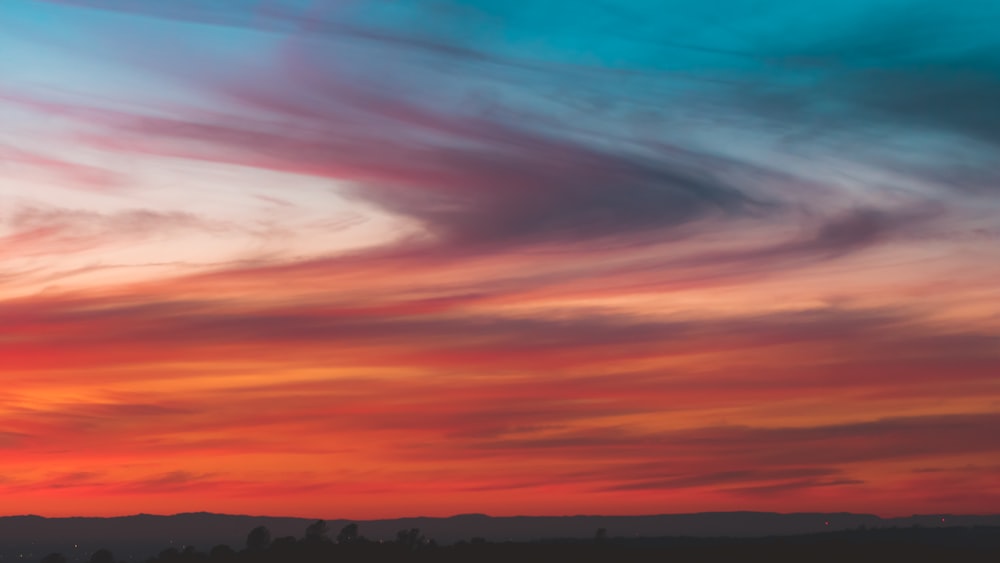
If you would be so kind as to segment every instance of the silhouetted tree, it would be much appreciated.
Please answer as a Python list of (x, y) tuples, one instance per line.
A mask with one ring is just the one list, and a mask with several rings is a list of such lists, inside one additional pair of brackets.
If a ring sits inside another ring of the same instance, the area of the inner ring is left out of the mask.
[(100, 549), (92, 554), (89, 560), (90, 563), (115, 563), (113, 554), (110, 550), (106, 549)]
[(209, 553), (210, 558), (217, 561), (228, 561), (236, 557), (236, 553), (229, 545), (222, 544), (212, 547)]
[(424, 537), (420, 535), (420, 530), (416, 528), (412, 528), (408, 530), (401, 530), (397, 532), (396, 542), (397, 544), (405, 547), (410, 550), (415, 550), (418, 546), (424, 542)]
[(67, 558), (60, 553), (50, 553), (42, 558), (39, 563), (67, 563)]
[(595, 533), (595, 543), (604, 543), (607, 539), (607, 532), (606, 528), (598, 528)]
[(305, 537), (307, 540), (318, 541), (329, 539), (328, 538), (329, 529), (327, 523), (323, 520), (318, 520), (306, 527)]
[(358, 539), (359, 528), (357, 523), (350, 523), (342, 528), (340, 532), (337, 536), (337, 542), (341, 544), (348, 544), (356, 542)]
[(178, 549), (174, 547), (170, 547), (162, 550), (159, 554), (159, 559), (165, 562), (175, 561), (180, 558), (180, 553)]
[(259, 526), (255, 528), (248, 534), (246, 542), (247, 549), (251, 551), (264, 551), (271, 543), (271, 534), (269, 530), (266, 526)]

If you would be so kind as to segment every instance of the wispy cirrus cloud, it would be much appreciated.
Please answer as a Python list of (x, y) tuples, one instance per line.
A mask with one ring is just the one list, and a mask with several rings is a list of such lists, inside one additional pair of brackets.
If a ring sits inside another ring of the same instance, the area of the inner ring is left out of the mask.
[(98, 193), (116, 192), (126, 187), (125, 179), (115, 172), (96, 166), (63, 160), (42, 154), (0, 145), (0, 163), (7, 164), (18, 164), (43, 173), (52, 175), (65, 182), (62, 184), (68, 187), (94, 191)]

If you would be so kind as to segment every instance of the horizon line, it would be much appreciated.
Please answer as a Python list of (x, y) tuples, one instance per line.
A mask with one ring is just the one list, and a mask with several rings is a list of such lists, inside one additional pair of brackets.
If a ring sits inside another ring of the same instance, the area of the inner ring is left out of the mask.
[(302, 516), (229, 513), (206, 511), (190, 511), (167, 514), (147, 513), (143, 512), (117, 515), (91, 515), (49, 516), (38, 514), (0, 514), (0, 518), (82, 519), (102, 519), (106, 520), (126, 518), (145, 517), (167, 518), (183, 516), (200, 515), (252, 518), (366, 522), (417, 519), (432, 519), (443, 520), (473, 516), (497, 519), (506, 518), (642, 518), (668, 516), (691, 516), (717, 514), (761, 514), (786, 516), (805, 515), (846, 515), (872, 517), (885, 520), (926, 517), (1000, 517), (1000, 512), (966, 513), (940, 512), (916, 513), (888, 516), (867, 512), (833, 511), (795, 511), (791, 512), (748, 510), (722, 510), (694, 512), (629, 514), (529, 514), (495, 515), (483, 513), (458, 513), (445, 516), (422, 515), (356, 519), (343, 517), (325, 518)]

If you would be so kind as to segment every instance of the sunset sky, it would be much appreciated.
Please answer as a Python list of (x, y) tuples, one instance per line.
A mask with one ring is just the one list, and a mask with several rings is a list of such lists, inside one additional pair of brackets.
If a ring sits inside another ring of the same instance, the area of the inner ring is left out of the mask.
[(733, 510), (870, 512), (886, 516), (934, 512), (997, 513), (1000, 500), (1000, 3), (903, 0), (556, 1), (498, 0), (0, 0), (0, 514), (111, 515), (200, 511), (343, 518), (457, 514), (640, 514)]

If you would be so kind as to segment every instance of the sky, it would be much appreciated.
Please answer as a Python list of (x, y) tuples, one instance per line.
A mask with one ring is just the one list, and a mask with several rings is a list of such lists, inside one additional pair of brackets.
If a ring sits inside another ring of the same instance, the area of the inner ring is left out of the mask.
[(549, 1), (349, 0), (2, 0), (0, 15), (0, 514), (113, 515), (199, 511), (343, 518), (486, 513), (496, 515), (641, 514), (734, 510), (871, 512), (881, 515), (995, 512), (1000, 505), (1000, 26), (1000, 3), (908, 0)]

